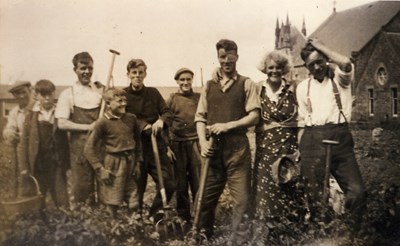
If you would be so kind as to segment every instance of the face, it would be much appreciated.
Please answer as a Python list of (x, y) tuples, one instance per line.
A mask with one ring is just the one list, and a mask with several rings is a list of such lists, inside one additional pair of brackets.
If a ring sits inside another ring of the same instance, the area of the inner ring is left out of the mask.
[(133, 90), (138, 90), (142, 89), (143, 85), (144, 79), (146, 76), (145, 66), (140, 66), (136, 68), (131, 68), (127, 74), (127, 75), (130, 80), (131, 86)]
[(327, 61), (326, 57), (321, 54), (317, 51), (313, 51), (309, 56), (307, 60), (306, 59), (306, 64), (307, 68), (313, 76), (313, 77), (319, 81), (322, 81), (326, 75), (328, 70)]
[(282, 73), (283, 69), (275, 62), (276, 61), (270, 60), (267, 65), (266, 74), (267, 72), (268, 77), (268, 81), (273, 82), (280, 83), (282, 79)]
[(27, 87), (23, 87), (13, 92), (14, 97), (17, 98), (20, 108), (24, 108), (29, 104), (31, 97), (30, 89)]
[(125, 113), (126, 111), (127, 100), (125, 96), (115, 96), (114, 99), (109, 102), (109, 107), (111, 111), (114, 115), (121, 115)]
[(78, 63), (74, 70), (78, 78), (78, 79), (82, 85), (87, 85), (90, 83), (92, 74), (93, 72), (93, 63), (92, 61), (88, 61), (87, 64), (79, 62)]
[(45, 95), (43, 95), (39, 93), (37, 95), (37, 99), (42, 107), (46, 110), (48, 110), (52, 108), (54, 104), (55, 98), (55, 93), (53, 92)]
[(192, 91), (192, 89), (193, 77), (191, 73), (182, 73), (177, 80), (176, 80), (180, 90), (183, 93), (188, 93)]
[(238, 59), (238, 56), (236, 52), (237, 51), (231, 50), (226, 51), (225, 49), (219, 49), (218, 52), (218, 60), (219, 62), (223, 73), (230, 75), (234, 73), (236, 70), (236, 63)]

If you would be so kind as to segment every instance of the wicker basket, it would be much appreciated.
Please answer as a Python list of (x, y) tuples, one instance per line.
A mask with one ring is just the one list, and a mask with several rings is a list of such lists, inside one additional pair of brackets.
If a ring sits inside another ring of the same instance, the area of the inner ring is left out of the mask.
[(29, 178), (32, 180), (36, 187), (36, 195), (27, 197), (18, 197), (15, 199), (16, 200), (3, 202), (1, 203), (6, 215), (9, 220), (15, 220), (18, 216), (23, 215), (29, 213), (36, 213), (42, 210), (45, 206), (43, 197), (40, 191), (39, 185), (37, 181), (33, 176), (29, 175)]

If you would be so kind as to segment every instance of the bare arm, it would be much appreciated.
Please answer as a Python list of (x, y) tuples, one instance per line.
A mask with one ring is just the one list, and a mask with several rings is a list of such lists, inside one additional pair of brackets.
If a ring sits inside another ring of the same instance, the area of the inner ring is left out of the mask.
[(313, 39), (309, 41), (315, 48), (327, 56), (333, 63), (337, 64), (342, 71), (347, 72), (345, 73), (351, 72), (352, 68), (350, 59), (347, 57), (332, 50), (326, 46), (320, 41), (317, 39)]
[(72, 121), (67, 119), (59, 118), (58, 121), (58, 127), (63, 130), (74, 131), (87, 131), (92, 130), (94, 125), (96, 121), (90, 124), (81, 124), (73, 122)]
[(217, 123), (210, 126), (208, 128), (211, 132), (212, 133), (218, 135), (222, 133), (228, 132), (228, 131), (240, 128), (247, 128), (254, 125), (258, 123), (260, 115), (259, 109), (258, 108), (249, 112), (247, 115), (240, 119), (235, 121), (231, 121), (226, 123)]

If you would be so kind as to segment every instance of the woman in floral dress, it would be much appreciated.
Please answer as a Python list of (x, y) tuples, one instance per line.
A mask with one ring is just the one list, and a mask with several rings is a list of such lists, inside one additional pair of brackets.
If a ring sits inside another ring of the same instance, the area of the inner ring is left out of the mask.
[(290, 212), (292, 206), (296, 202), (290, 199), (290, 189), (286, 186), (275, 182), (272, 177), (272, 164), (284, 154), (291, 154), (297, 152), (297, 105), (295, 95), (287, 81), (282, 77), (290, 71), (290, 61), (286, 55), (278, 51), (272, 51), (265, 56), (259, 70), (267, 75), (267, 79), (258, 83), (259, 92), (261, 107), (261, 116), (262, 118), (256, 128), (256, 151), (255, 162), (253, 172), (253, 188), (255, 216), (258, 219), (272, 219), (279, 220), (282, 216), (286, 216), (286, 212)]

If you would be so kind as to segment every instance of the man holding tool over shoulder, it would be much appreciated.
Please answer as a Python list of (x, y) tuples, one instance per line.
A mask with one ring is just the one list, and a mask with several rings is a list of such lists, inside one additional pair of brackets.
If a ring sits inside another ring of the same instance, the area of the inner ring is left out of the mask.
[(301, 173), (306, 182), (305, 191), (308, 198), (311, 219), (317, 222), (325, 217), (321, 212), (318, 202), (323, 192), (323, 186), (325, 171), (325, 162), (326, 154), (324, 140), (338, 141), (338, 145), (330, 146), (331, 160), (330, 172), (336, 179), (339, 185), (345, 194), (345, 207), (356, 222), (362, 217), (362, 209), (365, 205), (365, 194), (362, 179), (353, 149), (354, 144), (348, 123), (351, 117), (352, 105), (351, 84), (354, 78), (354, 68), (349, 58), (333, 51), (316, 39), (310, 39), (301, 52), (301, 56), (312, 77), (301, 82), (297, 88), (297, 94), (299, 118), (299, 124), (304, 127), (299, 129), (299, 146), (301, 157)]
[(86, 202), (91, 205), (95, 205), (95, 186), (94, 181), (95, 173), (91, 166), (83, 154), (83, 150), (88, 137), (88, 133), (93, 127), (95, 122), (99, 116), (100, 108), (104, 86), (97, 82), (93, 83), (91, 79), (93, 71), (93, 60), (88, 52), (82, 52), (75, 55), (72, 61), (74, 66), (73, 70), (76, 74), (78, 79), (71, 87), (66, 89), (60, 94), (55, 111), (55, 116), (58, 120), (58, 124), (59, 128), (70, 132), (70, 152), (71, 164), (73, 201), (76, 203)]
[[(215, 210), (220, 196), (223, 192), (226, 183), (229, 188), (234, 202), (232, 220), (232, 236), (227, 244), (233, 245), (240, 244), (240, 235), (239, 226), (242, 222), (250, 199), (250, 186), (251, 156), (248, 138), (246, 137), (247, 128), (258, 123), (260, 112), (255, 83), (249, 78), (239, 75), (236, 70), (236, 65), (238, 58), (238, 49), (236, 43), (230, 40), (222, 39), (216, 45), (218, 59), (220, 67), (211, 80), (207, 82), (201, 95), (195, 118), (202, 156), (210, 159), (209, 169), (200, 216), (200, 228), (205, 229), (205, 233), (208, 238), (212, 236), (215, 217)], [(210, 142), (207, 138), (207, 130), (215, 139), (215, 146), (210, 146)]]

